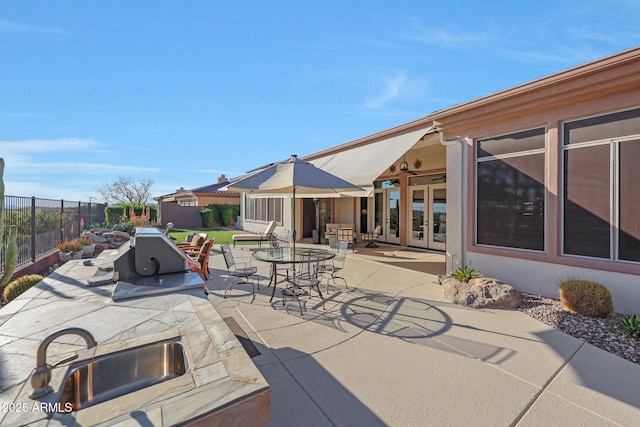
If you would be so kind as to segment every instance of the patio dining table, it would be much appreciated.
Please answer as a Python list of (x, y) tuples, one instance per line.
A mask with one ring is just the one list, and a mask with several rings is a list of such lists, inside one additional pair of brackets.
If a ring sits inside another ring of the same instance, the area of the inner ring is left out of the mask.
[(254, 252), (253, 257), (258, 261), (271, 263), (271, 276), (269, 286), (273, 283), (273, 289), (270, 301), (272, 301), (275, 294), (275, 290), (277, 283), (277, 269), (279, 265), (300, 264), (306, 264), (310, 265), (314, 263), (318, 263), (335, 257), (335, 253), (329, 250), (317, 248), (296, 247), (295, 249), (290, 247), (277, 248), (261, 249)]

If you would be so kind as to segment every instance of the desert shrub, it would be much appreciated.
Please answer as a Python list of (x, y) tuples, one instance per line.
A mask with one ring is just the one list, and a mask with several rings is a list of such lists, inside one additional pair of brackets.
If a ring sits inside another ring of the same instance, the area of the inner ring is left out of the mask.
[(623, 317), (620, 321), (621, 325), (626, 333), (636, 339), (640, 338), (640, 315), (634, 314), (630, 314)]
[(478, 277), (479, 277), (479, 273), (477, 272), (473, 269), (469, 267), (466, 267), (462, 268), (457, 268), (450, 276), (462, 282), (467, 282), (472, 279)]
[(588, 316), (604, 318), (613, 313), (613, 305), (611, 295), (607, 289), (601, 283), (578, 279), (569, 279), (562, 282), (560, 286), (560, 298), (563, 309), (572, 313)]
[(10, 282), (5, 288), (3, 294), (4, 299), (8, 302), (13, 300), (43, 279), (43, 276), (35, 274), (31, 274), (20, 277)]

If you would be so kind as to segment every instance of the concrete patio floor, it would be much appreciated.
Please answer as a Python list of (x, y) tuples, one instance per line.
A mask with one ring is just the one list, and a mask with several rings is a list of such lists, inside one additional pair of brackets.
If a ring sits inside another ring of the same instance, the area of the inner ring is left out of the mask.
[(232, 316), (262, 353), (252, 359), (272, 388), (272, 426), (427, 426), (438, 425), (511, 426), (578, 426), (637, 425), (640, 418), (640, 366), (606, 352), (539, 322), (515, 310), (476, 310), (452, 304), (445, 300), (435, 278), (444, 267), (444, 255), (389, 246), (373, 250), (358, 248), (357, 253), (348, 255), (343, 275), (348, 282), (349, 290), (340, 281), (326, 293), (324, 310), (319, 296), (302, 297), (303, 315), (295, 299), (288, 298), (284, 306), (279, 289), (270, 303), (272, 289), (268, 287), (269, 265), (252, 259), (252, 246), (233, 249), (236, 261), (249, 261), (260, 269), (261, 285), (252, 301), (250, 285), (237, 285), (222, 299), (223, 290), (229, 282), (222, 255), (211, 256), (210, 300), (223, 317)]

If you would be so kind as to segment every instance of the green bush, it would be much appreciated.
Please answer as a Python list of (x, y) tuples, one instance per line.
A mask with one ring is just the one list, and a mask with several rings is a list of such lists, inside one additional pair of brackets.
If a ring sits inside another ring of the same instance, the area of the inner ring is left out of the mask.
[(10, 282), (5, 288), (3, 294), (4, 299), (8, 302), (13, 300), (33, 286), (43, 280), (43, 276), (34, 274), (30, 275), (26, 275), (18, 278)]
[(564, 281), (560, 285), (560, 298), (563, 309), (572, 313), (588, 316), (604, 318), (613, 313), (613, 305), (611, 295), (607, 289), (600, 283), (578, 279), (569, 279)]
[(203, 227), (207, 228), (215, 224), (223, 226), (227, 226), (231, 225), (240, 213), (240, 204), (211, 204), (206, 206), (203, 210), (207, 209), (211, 211), (213, 216), (213, 223), (210, 225), (206, 225), (203, 221)]
[(112, 225), (112, 230), (116, 231), (120, 231), (132, 234), (135, 227), (134, 223), (128, 221), (126, 222), (122, 222)]
[[(131, 214), (131, 208), (133, 207), (134, 216), (140, 216), (144, 214), (147, 207), (149, 208), (149, 219), (150, 223), (155, 223), (157, 220), (158, 211), (156, 205), (149, 205), (139, 204), (135, 205), (127, 204), (119, 204), (105, 207), (105, 213), (106, 223), (110, 226), (124, 222), (129, 222)], [(124, 220), (125, 214), (126, 210), (126, 217)]]
[(208, 207), (204, 207), (200, 212), (202, 227), (203, 228), (211, 228), (213, 223), (214, 213), (212, 209)]
[(122, 222), (123, 214), (124, 216), (125, 205), (113, 205), (105, 207), (105, 216), (107, 224), (111, 226), (115, 224), (118, 224)]

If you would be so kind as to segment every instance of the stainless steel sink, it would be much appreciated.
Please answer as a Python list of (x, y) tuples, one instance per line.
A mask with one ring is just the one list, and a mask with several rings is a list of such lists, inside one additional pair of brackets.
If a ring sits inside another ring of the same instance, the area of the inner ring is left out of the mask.
[(58, 407), (64, 412), (69, 412), (89, 407), (123, 395), (181, 376), (188, 372), (189, 368), (185, 350), (180, 340), (177, 338), (144, 345), (107, 354), (83, 361), (74, 362), (69, 367), (58, 393)]

